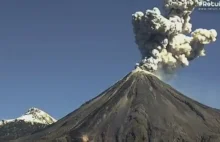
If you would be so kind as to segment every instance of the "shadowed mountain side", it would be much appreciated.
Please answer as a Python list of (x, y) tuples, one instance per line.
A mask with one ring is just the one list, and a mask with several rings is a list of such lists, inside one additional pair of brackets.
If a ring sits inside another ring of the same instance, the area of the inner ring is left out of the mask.
[(42, 131), (17, 140), (16, 142), (220, 142), (220, 111), (216, 109), (208, 107), (193, 100), (183, 95), (153, 75), (140, 69), (136, 69), (100, 95), (88, 102), (84, 104), (78, 109), (63, 118)]
[(1, 127), (0, 128), (0, 142), (7, 142), (7, 141), (16, 139), (20, 137), (25, 136), (34, 132), (37, 131), (41, 130), (47, 126), (49, 125), (37, 123), (33, 124), (29, 122), (21, 121), (16, 121), (18, 122), (10, 123)]

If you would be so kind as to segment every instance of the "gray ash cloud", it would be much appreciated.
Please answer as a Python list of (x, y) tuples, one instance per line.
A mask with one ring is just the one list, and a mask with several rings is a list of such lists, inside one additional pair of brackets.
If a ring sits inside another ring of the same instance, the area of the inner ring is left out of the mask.
[(181, 0), (177, 1), (173, 0), (164, 0), (164, 5), (165, 9), (164, 14), (156, 7), (151, 10), (146, 10), (146, 12), (142, 12), (138, 11), (132, 15), (132, 21), (136, 44), (137, 44), (142, 56), (142, 61), (136, 65), (145, 70), (152, 72), (156, 74), (161, 74), (165, 75), (172, 74), (179, 68), (189, 66), (190, 62), (198, 57), (205, 56), (205, 45), (215, 41), (217, 36), (216, 30), (212, 29), (209, 30), (200, 28), (192, 32), (192, 25), (190, 22), (190, 16), (194, 9), (200, 4), (200, 0)]

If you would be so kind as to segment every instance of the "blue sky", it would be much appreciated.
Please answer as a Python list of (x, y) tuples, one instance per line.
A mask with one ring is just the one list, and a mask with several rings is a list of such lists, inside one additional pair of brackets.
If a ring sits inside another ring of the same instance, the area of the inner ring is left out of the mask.
[[(101, 0), (86, 0), (82, 1), (76, 0), (37, 0), (33, 1), (27, 0), (8, 1), (5, 0), (0, 2), (0, 101), (0, 119), (14, 118), (19, 116), (31, 107), (37, 107), (44, 110), (56, 118), (60, 118), (77, 108), (84, 102), (94, 97), (106, 89), (133, 69), (135, 64), (140, 58), (140, 54), (134, 42), (131, 21), (131, 14), (140, 10), (145, 10), (161, 4), (162, 0), (111, 0), (107, 1)], [(207, 56), (196, 60), (187, 68), (182, 69), (170, 83), (179, 90), (189, 96), (201, 102), (213, 107), (220, 108), (220, 98), (219, 94), (220, 90), (220, 68), (219, 63), (220, 61), (219, 50), (220, 40), (207, 47)], [(220, 20), (219, 12), (202, 12), (196, 11), (193, 15), (192, 23), (194, 24), (194, 28), (213, 28), (220, 32), (219, 24)]]

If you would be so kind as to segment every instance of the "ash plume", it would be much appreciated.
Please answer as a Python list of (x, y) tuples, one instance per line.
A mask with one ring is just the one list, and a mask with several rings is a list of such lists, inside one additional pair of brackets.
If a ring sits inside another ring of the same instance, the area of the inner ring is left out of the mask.
[(136, 44), (137, 44), (142, 56), (141, 62), (137, 64), (137, 67), (158, 74), (169, 75), (174, 73), (178, 69), (182, 67), (189, 66), (190, 62), (200, 56), (205, 56), (205, 45), (215, 41), (217, 36), (216, 30), (212, 29), (209, 30), (200, 28), (192, 32), (192, 25), (190, 22), (190, 16), (193, 11), (196, 7), (200, 5), (201, 0), (164, 0), (164, 14), (162, 15), (161, 11), (156, 7), (152, 10), (148, 10), (144, 13), (139, 11), (132, 15), (132, 19), (133, 31), (134, 31)]

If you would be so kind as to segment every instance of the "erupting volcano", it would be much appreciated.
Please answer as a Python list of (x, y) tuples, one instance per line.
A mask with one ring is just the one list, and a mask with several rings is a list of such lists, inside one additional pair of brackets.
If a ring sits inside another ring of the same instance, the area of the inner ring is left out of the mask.
[(169, 76), (176, 72), (176, 70), (189, 65), (190, 62), (205, 54), (204, 46), (216, 40), (217, 32), (213, 29), (209, 30), (203, 29), (197, 29), (192, 32), (192, 25), (190, 22), (190, 15), (196, 7), (200, 5), (199, 0), (164, 0), (165, 11), (164, 16), (158, 8), (154, 8), (145, 12), (137, 12), (132, 15), (132, 22), (134, 30), (135, 39), (142, 56), (141, 62), (136, 64), (136, 68), (123, 78), (108, 89), (95, 98), (85, 103), (79, 108), (43, 130), (14, 141), (19, 142), (220, 142), (220, 110), (208, 107), (185, 96), (160, 79)]
[(21, 139), (17, 140), (17, 142), (93, 142), (166, 142), (170, 141), (179, 142), (220, 142), (220, 111), (206, 106), (195, 101), (183, 95), (168, 85), (164, 83), (154, 75), (139, 68), (137, 68), (115, 84), (95, 98), (84, 104), (78, 109), (63, 118), (46, 129), (42, 131)]

